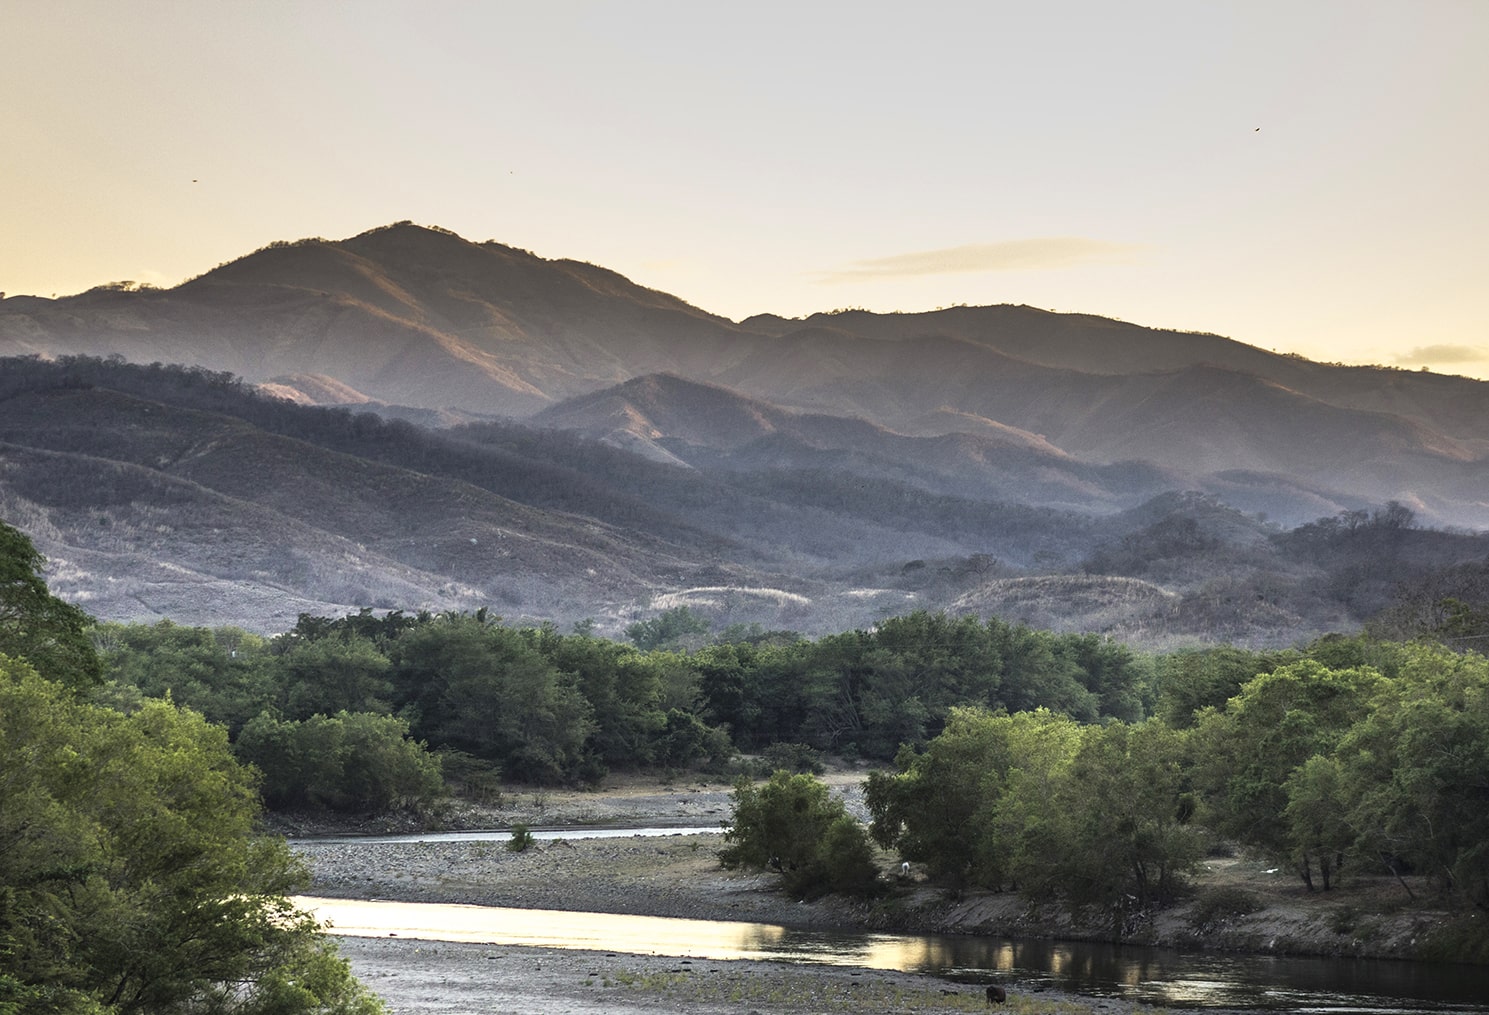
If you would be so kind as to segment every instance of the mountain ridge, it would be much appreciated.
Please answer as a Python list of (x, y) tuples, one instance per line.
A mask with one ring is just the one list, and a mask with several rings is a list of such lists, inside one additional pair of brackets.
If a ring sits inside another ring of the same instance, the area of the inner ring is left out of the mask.
[[(0, 505), (37, 527), (40, 546), (63, 562), (114, 560), (68, 588), (128, 608), (131, 569), (245, 589), (243, 602), (323, 602), (329, 609), (412, 597), (400, 606), (445, 609), (486, 600), (552, 619), (588, 612), (613, 625), (702, 588), (766, 589), (739, 598), (697, 593), (743, 620), (829, 629), (912, 608), (995, 602), (1042, 617), (1165, 639), (1200, 630), (1263, 640), (1360, 620), (1389, 594), (1392, 578), (1348, 579), (1328, 554), (1343, 553), (1353, 568), (1375, 568), (1363, 550), (1283, 537), (1322, 518), (1368, 519), (1392, 500), (1419, 524), (1489, 529), (1489, 384), (1438, 375), (1312, 363), (1217, 337), (1010, 304), (892, 315), (849, 310), (795, 319), (761, 314), (735, 323), (601, 267), (399, 222), (345, 239), (276, 243), (167, 290), (112, 284), (64, 299), (0, 299), (0, 456)], [(1423, 533), (1409, 538), (1421, 566), (1445, 566), (1479, 545), (1467, 533), (1444, 554)], [(282, 529), (288, 548), (245, 537), (241, 551), (208, 545), (241, 524)], [(98, 524), (130, 535), (127, 548), (106, 550), (89, 524), (87, 475), (100, 486)], [(77, 490), (46, 491), (42, 464), (76, 479)], [(262, 575), (221, 571), (258, 553), (270, 563)], [(1280, 548), (1321, 546), (1325, 556), (1293, 561)], [(114, 487), (143, 490), (139, 504), (109, 498)], [(360, 579), (349, 585), (334, 576), (338, 558)], [(1050, 594), (1069, 595), (1065, 619)], [(1312, 603), (1302, 589), (1332, 589)], [(1163, 501), (1182, 492), (1209, 501)]]
[[(228, 375), (190, 368), (75, 359), (54, 362), (0, 360), (0, 514), (29, 533), (52, 562), (57, 589), (106, 619), (226, 623), (282, 631), (299, 611), (332, 614), (360, 609), (488, 609), (520, 621), (564, 623), (593, 620), (602, 633), (618, 635), (628, 623), (681, 603), (708, 612), (717, 624), (741, 623), (827, 634), (919, 608), (971, 612), (995, 608), (1013, 619), (1161, 645), (1200, 637), (1277, 645), (1356, 623), (1389, 604), (1396, 584), (1489, 556), (1489, 537), (1402, 527), (1411, 510), (1354, 508), (1291, 532), (1202, 493), (1153, 493), (1175, 478), (1159, 470), (1071, 472), (1064, 480), (1016, 478), (1018, 447), (1013, 462), (938, 470), (929, 448), (965, 455), (967, 434), (911, 438), (847, 420), (868, 445), (815, 447), (789, 433), (792, 415), (776, 409), (781, 425), (731, 449), (677, 448), (687, 464), (661, 464), (568, 432), (507, 422), (476, 422), (436, 431), (374, 414), (270, 399)], [(890, 452), (903, 441), (917, 450), (896, 460)], [(1088, 509), (1103, 483), (1106, 510)], [(668, 377), (657, 390), (692, 383)]]

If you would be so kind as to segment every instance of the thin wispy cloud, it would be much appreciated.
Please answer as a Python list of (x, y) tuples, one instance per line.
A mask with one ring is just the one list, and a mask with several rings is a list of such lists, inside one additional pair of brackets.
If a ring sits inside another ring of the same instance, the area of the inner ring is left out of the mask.
[(1448, 344), (1436, 344), (1418, 347), (1400, 355), (1396, 359), (1397, 365), (1420, 365), (1438, 363), (1463, 363), (1489, 361), (1489, 347)]
[(1006, 271), (1059, 269), (1096, 261), (1112, 261), (1124, 259), (1140, 249), (1137, 245), (1116, 243), (1080, 237), (1037, 237), (993, 243), (976, 244), (900, 254), (854, 262), (845, 267), (819, 273), (816, 282), (834, 283), (873, 279)]

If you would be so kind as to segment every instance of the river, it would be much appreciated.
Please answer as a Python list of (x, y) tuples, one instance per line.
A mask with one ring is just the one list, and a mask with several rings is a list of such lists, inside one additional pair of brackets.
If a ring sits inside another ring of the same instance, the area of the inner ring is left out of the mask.
[[(545, 910), (314, 898), (304, 897), (298, 903), (330, 923), (333, 934), (482, 942), (508, 946), (538, 946), (723, 960), (746, 959), (809, 962), (926, 973), (962, 982), (986, 982), (993, 973), (1027, 991), (1045, 985), (1090, 996), (1117, 997), (1177, 1008), (1238, 1008), (1269, 1011), (1397, 1015), (1433, 1012), (1489, 1013), (1489, 968), (1396, 961), (1234, 955), (1115, 945), (1004, 938), (978, 935), (912, 935), (803, 931), (765, 924)], [(590, 829), (570, 828), (534, 831), (542, 838), (690, 834), (717, 828)], [(506, 832), (462, 832), (333, 841), (458, 841), (507, 838)]]

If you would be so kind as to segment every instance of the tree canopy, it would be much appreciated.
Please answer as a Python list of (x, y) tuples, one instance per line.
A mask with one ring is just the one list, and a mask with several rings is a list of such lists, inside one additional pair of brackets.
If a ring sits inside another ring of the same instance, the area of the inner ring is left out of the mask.
[(24, 533), (0, 521), (0, 653), (25, 659), (42, 675), (76, 686), (91, 686), (102, 682), (102, 666), (85, 631), (91, 620), (81, 609), (52, 595), (44, 578), (45, 560)]
[(163, 1012), (259, 1015), (321, 1012), (366, 1015), (380, 1010), (309, 916), (294, 909), (287, 897), (307, 884), (304, 870), (282, 840), (256, 836), (252, 828), (259, 807), (253, 778), (231, 757), (225, 730), (165, 701), (148, 701), (131, 715), (86, 702), (16, 659), (0, 659), (0, 855), (0, 1012), (112, 1013)]

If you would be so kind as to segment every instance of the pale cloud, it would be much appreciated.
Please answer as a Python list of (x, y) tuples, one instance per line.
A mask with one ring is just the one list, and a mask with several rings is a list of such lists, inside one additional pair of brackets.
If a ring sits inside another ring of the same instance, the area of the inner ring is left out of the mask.
[(1477, 346), (1441, 344), (1418, 347), (1396, 356), (1397, 365), (1412, 365), (1458, 363), (1489, 361), (1489, 348)]
[(1138, 246), (1077, 237), (1037, 237), (994, 243), (972, 244), (857, 261), (844, 268), (822, 272), (816, 280), (825, 284), (869, 279), (1020, 270), (1058, 269), (1094, 261), (1109, 261), (1122, 259), (1138, 250)]

